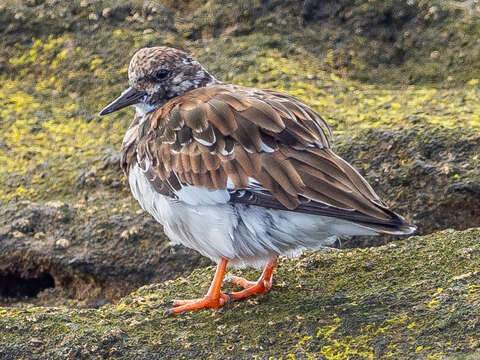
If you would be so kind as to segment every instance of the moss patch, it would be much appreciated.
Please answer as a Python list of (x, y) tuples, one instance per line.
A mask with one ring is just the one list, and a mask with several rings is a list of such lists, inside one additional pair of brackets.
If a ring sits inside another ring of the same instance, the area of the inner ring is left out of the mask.
[[(480, 230), (473, 229), (464, 232), (445, 231), (422, 237), (414, 237), (398, 243), (372, 249), (320, 252), (304, 255), (298, 260), (284, 260), (280, 262), (271, 293), (244, 301), (229, 304), (220, 310), (206, 310), (174, 317), (164, 317), (165, 302), (173, 298), (200, 297), (207, 290), (214, 268), (196, 269), (189, 277), (143, 287), (114, 305), (107, 305), (98, 309), (79, 309), (39, 307), (0, 308), (0, 352), (6, 359), (28, 347), (35, 353), (54, 358), (63, 356), (123, 358), (129, 356), (196, 358), (289, 358), (364, 359), (455, 358), (479, 353), (480, 279), (478, 269), (480, 262)], [(235, 272), (252, 278), (259, 274), (252, 271)]]

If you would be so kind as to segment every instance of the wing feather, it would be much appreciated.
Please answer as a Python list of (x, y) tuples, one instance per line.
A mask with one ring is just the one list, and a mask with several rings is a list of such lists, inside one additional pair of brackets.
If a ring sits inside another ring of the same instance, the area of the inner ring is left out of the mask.
[(207, 101), (210, 106), (207, 111), (207, 114), (209, 114), (208, 110), (213, 113), (213, 116), (208, 119), (222, 134), (226, 135), (230, 135), (236, 130), (238, 126), (236, 122), (233, 110), (228, 104), (220, 100), (214, 98)]
[(285, 125), (280, 116), (271, 106), (264, 102), (253, 98), (249, 98), (248, 102), (250, 106), (243, 110), (239, 112), (243, 117), (247, 119), (258, 127), (264, 129), (277, 133), (282, 131), (285, 129)]
[(334, 217), (355, 222), (382, 232), (394, 232), (408, 227), (403, 219), (388, 209), (358, 172), (330, 149), (330, 130), (324, 120), (304, 103), (292, 96), (274, 91), (250, 89), (231, 85), (218, 85), (191, 91), (173, 99), (156, 111), (146, 116), (148, 127), (142, 127), (137, 146), (138, 158), (141, 164), (151, 164), (148, 173), (154, 189), (173, 197), (182, 186), (196, 186), (214, 190), (223, 189), (230, 192), (230, 201), (266, 207)]
[(238, 127), (236, 131), (231, 136), (239, 143), (249, 152), (261, 152), (262, 148), (262, 142), (259, 129), (256, 125), (247, 118), (243, 116), (239, 113), (235, 113), (235, 118)]

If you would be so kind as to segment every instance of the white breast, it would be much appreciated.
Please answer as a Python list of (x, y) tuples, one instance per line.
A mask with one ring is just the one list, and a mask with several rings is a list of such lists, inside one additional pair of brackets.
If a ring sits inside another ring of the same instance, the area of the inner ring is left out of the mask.
[(194, 187), (185, 187), (177, 194), (179, 199), (173, 199), (162, 195), (155, 191), (148, 181), (142, 169), (136, 164), (130, 169), (129, 178), (129, 183), (133, 194), (144, 210), (151, 214), (156, 220), (164, 226), (165, 233), (173, 242), (182, 244), (199, 252), (203, 255), (211, 258), (215, 261), (221, 258), (234, 258), (235, 254), (232, 243), (233, 231), (236, 219), (231, 206), (226, 204), (228, 198), (220, 192), (210, 192), (205, 189), (198, 189)]
[(260, 267), (277, 254), (291, 256), (295, 256), (307, 249), (316, 249), (333, 243), (338, 236), (361, 235), (374, 235), (374, 232), (346, 221), (325, 217), (239, 204), (228, 203), (229, 198), (228, 191), (224, 190), (211, 191), (193, 186), (186, 186), (177, 193), (178, 199), (167, 198), (155, 191), (148, 181), (143, 170), (136, 163), (130, 170), (129, 181), (132, 192), (142, 207), (164, 226), (165, 234), (175, 243), (179, 243), (193, 249), (217, 262), (222, 258), (229, 260), (230, 264), (236, 267), (243, 267), (247, 266)]

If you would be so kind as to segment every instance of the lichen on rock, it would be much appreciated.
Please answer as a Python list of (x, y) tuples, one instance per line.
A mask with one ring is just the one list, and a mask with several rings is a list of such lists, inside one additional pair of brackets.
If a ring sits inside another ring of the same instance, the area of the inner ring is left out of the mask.
[[(201, 297), (208, 287), (214, 269), (210, 267), (193, 271), (188, 277), (142, 287), (117, 303), (95, 309), (31, 306), (1, 308), (0, 313), (0, 355), (7, 360), (28, 349), (32, 356), (87, 358), (213, 358), (245, 359), (250, 358), (341, 359), (474, 358), (480, 354), (480, 278), (478, 270), (480, 263), (480, 229), (462, 231), (447, 230), (426, 236), (418, 236), (376, 248), (318, 252), (305, 254), (298, 260), (282, 259), (276, 272), (274, 285), (270, 293), (247, 300), (228, 304), (219, 310), (204, 310), (169, 318), (163, 314), (169, 300), (180, 297)], [(241, 271), (242, 275), (252, 278), (258, 274), (253, 271)]]

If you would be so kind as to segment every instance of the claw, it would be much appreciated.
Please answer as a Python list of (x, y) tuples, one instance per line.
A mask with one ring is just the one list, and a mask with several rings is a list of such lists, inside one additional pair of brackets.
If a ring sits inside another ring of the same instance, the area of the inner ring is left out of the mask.
[(168, 316), (173, 314), (173, 309), (168, 309), (164, 311), (164, 315)]

